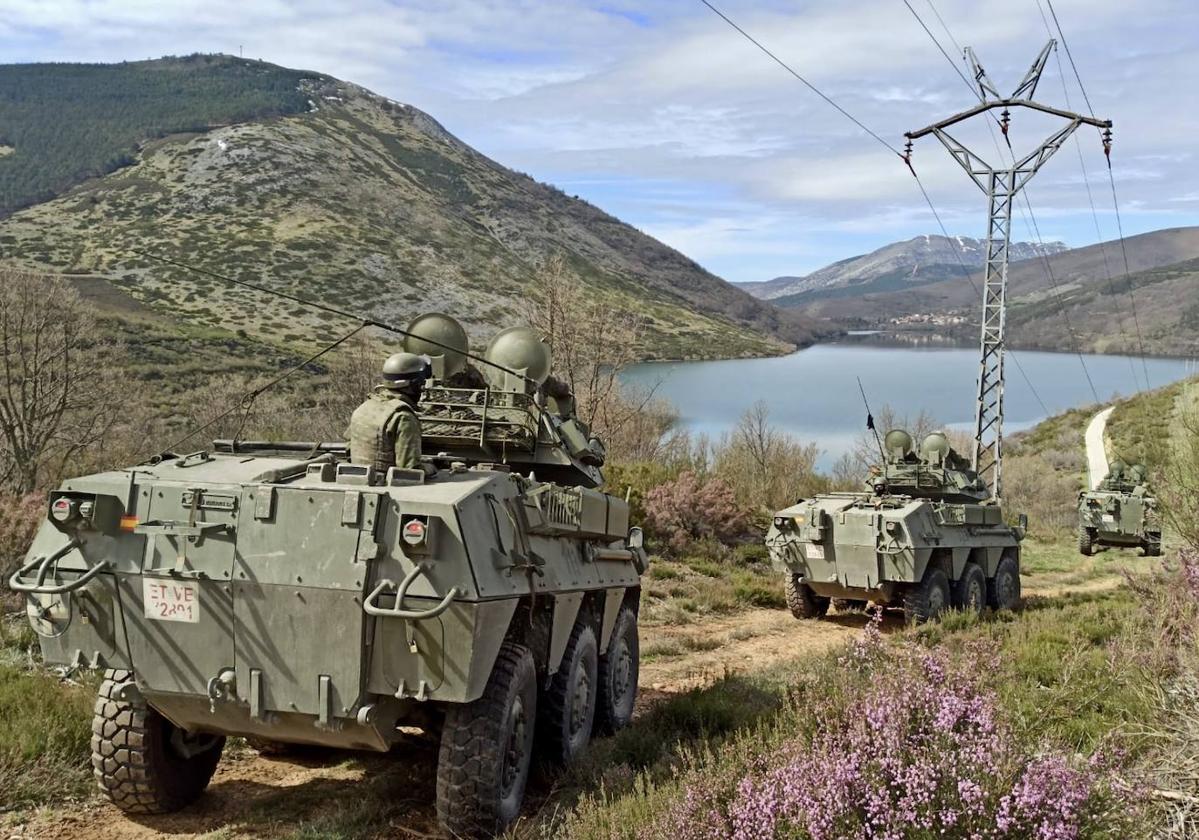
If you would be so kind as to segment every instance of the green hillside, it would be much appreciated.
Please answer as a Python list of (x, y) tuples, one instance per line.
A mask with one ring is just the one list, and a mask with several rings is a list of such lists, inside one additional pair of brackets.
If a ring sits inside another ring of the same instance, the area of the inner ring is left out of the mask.
[(299, 91), (300, 81), (315, 74), (224, 56), (196, 56), (117, 64), (33, 64), (0, 66), (0, 146), (8, 151), (0, 156), (0, 216), (49, 199), (81, 181), (133, 163), (141, 142), (174, 133), (204, 131), (214, 126), (303, 112), (308, 106), (306, 96)]
[[(211, 75), (234, 74), (220, 90), (239, 91), (261, 70), (264, 83), (253, 95), (218, 97), (224, 119), (257, 106), (276, 114), (300, 103), (299, 112), (265, 118), (260, 115), (200, 133), (188, 131), (145, 141), (133, 163), (0, 220), (0, 252), (14, 266), (103, 277), (141, 303), (187, 322), (291, 347), (330, 339), (349, 327), (339, 320), (137, 255), (138, 250), (287, 291), (398, 324), (430, 309), (453, 313), (481, 343), (498, 329), (519, 321), (538, 267), (558, 255), (590, 293), (614, 308), (635, 312), (646, 322), (641, 356), (658, 358), (747, 356), (782, 353), (832, 330), (799, 313), (784, 313), (732, 286), (677, 252), (587, 203), (490, 160), (460, 141), (425, 113), (344, 82), (225, 58), (148, 61), (141, 72), (195, 65)], [(156, 113), (178, 99), (160, 85), (143, 112)], [(170, 112), (176, 128), (196, 129), (198, 111)], [(54, 105), (43, 100), (36, 119), (53, 124)], [(75, 72), (106, 79), (111, 69), (80, 66)], [(67, 99), (87, 98), (78, 86)], [(163, 121), (148, 135), (167, 131)], [(17, 160), (19, 149), (0, 163)]]

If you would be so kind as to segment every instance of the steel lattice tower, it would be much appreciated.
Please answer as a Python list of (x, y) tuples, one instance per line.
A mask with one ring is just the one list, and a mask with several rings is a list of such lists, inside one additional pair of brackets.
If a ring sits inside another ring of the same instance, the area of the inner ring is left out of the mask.
[[(905, 159), (910, 164), (912, 141), (932, 133), (988, 197), (988, 226), (986, 246), (976, 418), (972, 464), (996, 498), (1001, 498), (1002, 437), (1004, 385), (1004, 349), (1006, 294), (1013, 204), (1018, 193), (1081, 124), (1089, 124), (1104, 131), (1104, 152), (1110, 151), (1110, 120), (1100, 120), (1033, 102), (1032, 98), (1055, 42), (1051, 40), (1042, 50), (1011, 96), (1004, 99), (997, 91), (970, 48), (964, 50), (978, 87), (980, 104), (917, 131), (908, 132)], [(1013, 153), (1011, 165), (993, 166), (948, 133), (948, 128), (978, 115), (1002, 108), (999, 124), (1006, 140), (1012, 107), (1026, 108), (1066, 120), (1067, 124), (1046, 138), (1036, 149), (1018, 160)]]

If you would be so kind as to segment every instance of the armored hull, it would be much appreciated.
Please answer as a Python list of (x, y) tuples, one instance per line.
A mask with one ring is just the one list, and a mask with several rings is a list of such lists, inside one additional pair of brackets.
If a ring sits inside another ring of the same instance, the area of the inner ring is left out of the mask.
[(1090, 556), (1096, 547), (1142, 548), (1147, 556), (1156, 556), (1161, 554), (1161, 526), (1155, 498), (1142, 492), (1126, 492), (1100, 489), (1079, 494), (1079, 553)]
[(976, 478), (951, 460), (956, 457), (947, 447), (920, 462), (910, 454), (910, 445), (898, 446), (894, 459), (878, 471), (873, 492), (824, 494), (777, 512), (765, 540), (776, 569), (784, 574), (789, 605), (798, 618), (821, 617), (835, 599), (841, 607), (873, 603), (903, 608), (912, 621), (928, 620), (950, 606), (980, 609), (987, 604), (1000, 608), (1013, 606), (1019, 597), (1019, 559), (1022, 530), (1006, 525), (998, 504), (968, 498), (976, 489)]
[[(567, 764), (584, 751), (593, 733), (611, 733), (630, 722), (637, 692), (639, 579), (647, 561), (626, 501), (599, 491), (603, 446), (571, 412), (548, 410), (535, 379), (513, 373), (493, 387), (429, 389), (421, 469), (374, 469), (373, 462), (355, 463), (344, 444), (215, 441), (211, 451), (159, 457), (137, 467), (72, 479), (50, 495), (48, 515), (11, 587), (24, 593), (46, 663), (104, 670), (93, 726), (92, 762), (100, 787), (120, 809), (141, 814), (175, 811), (201, 796), (229, 734), (275, 745), (294, 743), (386, 752), (400, 740), (400, 725), (440, 732), (437, 805), (440, 821), (456, 837), (491, 837), (518, 816), (535, 747), (552, 763)], [(528, 330), (516, 337), (544, 354)]]

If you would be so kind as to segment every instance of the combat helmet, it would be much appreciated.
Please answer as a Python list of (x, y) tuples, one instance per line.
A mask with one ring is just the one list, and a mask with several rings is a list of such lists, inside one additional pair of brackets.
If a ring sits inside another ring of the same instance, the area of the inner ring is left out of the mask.
[(409, 388), (422, 386), (431, 374), (431, 363), (428, 357), (408, 352), (400, 352), (392, 355), (385, 361), (382, 370), (383, 386), (393, 390), (404, 390)]

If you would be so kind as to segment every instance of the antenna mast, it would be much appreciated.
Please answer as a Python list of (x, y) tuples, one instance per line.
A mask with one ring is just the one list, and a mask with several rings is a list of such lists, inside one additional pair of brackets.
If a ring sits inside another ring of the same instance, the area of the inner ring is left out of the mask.
[[(1032, 98), (1055, 41), (1049, 40), (1010, 97), (1002, 98), (970, 48), (964, 50), (978, 88), (980, 104), (926, 127), (906, 133), (907, 151), (904, 157), (910, 166), (911, 142), (932, 133), (989, 199), (980, 348), (981, 352), (972, 465), (991, 490), (992, 497), (1001, 498), (1005, 310), (1012, 208), (1016, 195), (1078, 128), (1086, 123), (1102, 130), (1105, 154), (1110, 152), (1111, 120), (1100, 120), (1034, 102)], [(1013, 153), (1011, 165), (993, 166), (950, 135), (946, 129), (972, 118), (1001, 108), (999, 126), (1010, 148), (1008, 133), (1011, 109), (1019, 107), (1067, 120), (1064, 126), (1047, 137), (1031, 152), (1019, 160)]]

